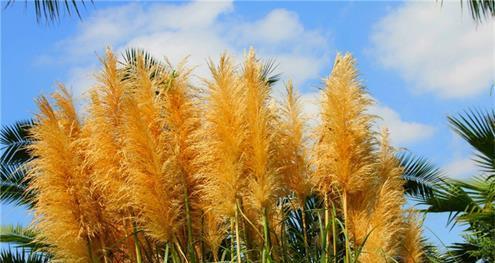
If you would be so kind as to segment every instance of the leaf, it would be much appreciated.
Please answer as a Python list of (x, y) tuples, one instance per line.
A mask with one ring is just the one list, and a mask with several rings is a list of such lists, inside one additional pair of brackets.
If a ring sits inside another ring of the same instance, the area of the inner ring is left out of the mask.
[(406, 182), (404, 186), (406, 193), (412, 197), (422, 200), (424, 200), (432, 196), (432, 194), (437, 185), (441, 183), (443, 179), (440, 169), (432, 164), (426, 159), (422, 157), (415, 156), (409, 153), (400, 153), (397, 157), (404, 170), (403, 177)]
[(32, 120), (28, 120), (26, 121), (19, 121), (12, 125), (8, 126), (4, 126), (0, 131), (0, 141), (2, 152), (0, 156), (0, 162), (3, 164), (15, 164), (24, 163), (28, 161), (31, 157), (29, 152), (26, 147), (30, 145), (32, 141), (29, 137), (29, 130), (34, 124)]
[[(38, 23), (44, 20), (48, 23), (53, 22), (58, 22), (61, 16), (65, 11), (69, 16), (75, 14), (81, 20), (80, 5), (86, 7), (87, 0), (35, 0), (31, 2), (33, 2), (35, 11), (36, 19)], [(14, 4), (17, 0), (8, 0), (5, 7), (8, 7)], [(92, 4), (94, 0), (89, 0)]]
[(262, 64), (261, 73), (262, 80), (264, 80), (269, 86), (273, 86), (274, 84), (280, 80), (281, 73), (275, 73), (276, 70), (278, 66), (275, 60), (271, 59), (269, 59)]
[(16, 165), (6, 165), (0, 162), (0, 201), (7, 203), (13, 203), (16, 205), (25, 205), (29, 207), (34, 207), (34, 193), (28, 190), (29, 181), (26, 176), (27, 172), (24, 166), (20, 164)]
[(448, 120), (453, 130), (469, 143), (476, 151), (474, 160), (478, 163), (482, 171), (489, 173), (492, 178), (495, 174), (495, 111), (488, 111), (484, 112), (479, 110), (469, 110), (455, 116), (449, 116)]
[(27, 250), (21, 249), (3, 249), (0, 253), (0, 262), (7, 263), (44, 263), (49, 262), (49, 257), (43, 254), (44, 253), (25, 251)]
[(19, 225), (5, 225), (0, 227), (0, 243), (8, 243), (15, 246), (15, 247), (20, 248), (26, 249), (30, 251), (39, 251), (47, 248), (49, 245), (39, 242), (41, 241), (36, 240), (38, 233), (34, 230), (30, 228)]
[[(491, 0), (468, 0), (468, 3), (471, 14), (473, 19), (478, 22), (482, 22), (485, 18), (488, 22), (490, 18), (495, 16), (495, 1)], [(461, 3), (462, 5), (462, 0)]]

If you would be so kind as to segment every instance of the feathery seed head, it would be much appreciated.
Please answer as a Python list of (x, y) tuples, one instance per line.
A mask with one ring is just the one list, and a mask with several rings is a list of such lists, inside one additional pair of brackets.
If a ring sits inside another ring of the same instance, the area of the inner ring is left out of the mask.
[(316, 172), (314, 177), (316, 185), (320, 192), (327, 194), (335, 187), (340, 192), (352, 193), (362, 191), (369, 183), (373, 168), (373, 157), (372, 153), (373, 139), (370, 130), (372, 118), (365, 110), (373, 103), (359, 82), (354, 60), (350, 54), (342, 56), (338, 54), (331, 74), (325, 81), (325, 87), (322, 93), (321, 123), (317, 129), (317, 143), (315, 151), (315, 160)]

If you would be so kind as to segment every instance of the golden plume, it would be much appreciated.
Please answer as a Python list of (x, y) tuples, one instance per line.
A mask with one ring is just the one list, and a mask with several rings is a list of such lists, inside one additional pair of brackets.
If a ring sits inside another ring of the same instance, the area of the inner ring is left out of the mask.
[(314, 177), (316, 187), (322, 194), (326, 195), (336, 189), (342, 193), (350, 194), (364, 190), (368, 186), (371, 179), (374, 162), (372, 152), (373, 141), (370, 129), (372, 116), (366, 113), (367, 108), (373, 103), (366, 93), (358, 80), (357, 72), (355, 68), (355, 62), (350, 54), (343, 55), (337, 54), (332, 72), (325, 82), (325, 87), (322, 93), (321, 116), (321, 122), (317, 128), (317, 140), (315, 152), (315, 159), (316, 171)]
[(401, 244), (401, 257), (404, 263), (419, 263), (423, 262), (423, 246), (421, 240), (422, 231), (421, 230), (421, 226), (419, 222), (417, 213), (409, 210), (404, 220), (403, 237)]
[[(374, 139), (371, 131), (372, 117), (366, 111), (372, 102), (359, 81), (355, 65), (355, 61), (350, 54), (343, 55), (337, 54), (332, 72), (325, 82), (325, 87), (322, 92), (321, 113), (321, 121), (316, 130), (316, 143), (313, 160), (315, 168), (315, 172), (313, 177), (316, 188), (322, 195), (325, 203), (325, 225), (330, 225), (330, 215), (332, 199), (339, 198), (345, 227), (344, 232), (348, 232), (351, 225), (349, 214), (358, 213), (347, 209), (356, 205), (361, 205), (363, 199), (362, 197), (373, 183), (375, 163), (373, 152)], [(349, 258), (350, 240), (346, 237), (346, 258)], [(327, 251), (330, 251), (330, 234), (326, 234)]]
[(215, 214), (213, 210), (205, 210), (204, 215), (204, 222), (203, 237), (205, 241), (209, 247), (212, 254), (215, 262), (219, 261), (218, 253), (222, 242), (227, 234), (228, 227), (225, 221), (221, 215)]
[[(126, 101), (123, 121), (125, 131), (124, 135), (125, 139), (123, 150), (125, 162), (124, 166), (129, 176), (129, 185), (132, 189), (132, 206), (141, 208), (136, 218), (149, 235), (157, 240), (164, 242), (174, 242), (175, 237), (181, 228), (183, 220), (180, 216), (182, 201), (182, 189), (176, 186), (181, 185), (180, 179), (170, 172), (169, 157), (170, 152), (169, 142), (165, 132), (166, 124), (163, 116), (164, 110), (164, 102), (162, 96), (156, 96), (156, 88), (144, 65), (143, 58), (138, 57), (138, 71), (135, 78), (129, 84), (133, 96)], [(172, 75), (162, 76), (172, 78)]]
[(201, 154), (198, 142), (202, 140), (200, 112), (198, 106), (198, 98), (194, 96), (195, 88), (189, 84), (189, 71), (185, 69), (183, 64), (181, 63), (176, 70), (170, 70), (170, 75), (165, 75), (163, 80), (157, 79), (161, 83), (167, 83), (167, 86), (160, 90), (158, 96), (162, 97), (164, 133), (163, 134), (166, 140), (167, 148), (167, 163), (165, 173), (166, 177), (179, 179), (177, 187), (181, 193), (180, 200), (181, 208), (179, 216), (184, 219), (184, 232), (186, 236), (183, 238), (183, 242), (187, 244), (188, 248), (189, 257), (195, 257), (193, 245), (198, 239), (195, 234), (202, 231), (202, 211), (200, 191), (200, 185), (202, 182), (201, 173), (203, 161), (199, 158)]
[[(215, 66), (211, 61), (209, 65), (213, 79), (206, 82), (207, 88), (204, 123), (202, 131), (204, 139), (200, 144), (203, 153), (201, 159), (205, 163), (203, 171), (204, 181), (202, 192), (206, 198), (204, 210), (209, 220), (223, 226), (230, 221), (232, 236), (235, 232), (238, 249), (240, 245), (240, 217), (239, 213), (240, 207), (240, 201), (246, 191), (246, 180), (243, 176), (243, 145), (246, 135), (243, 121), (244, 103), (242, 88), (231, 61), (227, 55), (223, 55), (220, 59), (219, 65)], [(212, 233), (207, 236), (211, 237), (225, 232), (225, 228), (211, 228)], [(216, 250), (216, 243), (208, 240), (212, 251)], [(240, 250), (237, 254), (240, 262)]]
[(107, 50), (106, 57), (103, 61), (103, 71), (98, 77), (100, 84), (97, 88), (91, 91), (91, 102), (89, 110), (89, 116), (86, 122), (90, 130), (88, 141), (88, 161), (93, 167), (92, 179), (104, 194), (104, 200), (107, 207), (114, 215), (118, 221), (130, 216), (129, 206), (130, 192), (127, 182), (127, 175), (126, 170), (122, 169), (124, 161), (122, 151), (124, 140), (123, 136), (124, 132), (123, 122), (125, 101), (125, 89), (123, 81), (123, 74), (117, 67), (117, 61), (115, 55), (109, 50)]
[(249, 192), (247, 200), (251, 206), (259, 211), (266, 209), (268, 213), (272, 205), (274, 207), (282, 189), (282, 182), (280, 179), (279, 173), (274, 164), (276, 160), (274, 157), (275, 142), (274, 138), (275, 134), (274, 123), (276, 117), (272, 108), (269, 107), (270, 94), (271, 90), (269, 85), (263, 78), (261, 71), (261, 65), (255, 55), (254, 49), (250, 49), (243, 66), (243, 71), (240, 79), (244, 94), (245, 100), (244, 124), (246, 131), (246, 139), (243, 146), (245, 157), (245, 172), (249, 182)]
[(354, 239), (355, 245), (363, 245), (362, 253), (359, 259), (363, 262), (387, 262), (387, 258), (394, 258), (399, 252), (403, 223), (403, 214), (402, 207), (405, 203), (402, 174), (403, 170), (395, 156), (395, 150), (389, 145), (388, 138), (388, 133), (385, 129), (382, 134), (380, 150), (377, 154), (376, 177), (375, 185), (368, 190), (366, 196), (366, 200), (359, 201), (367, 204), (367, 208), (354, 204), (350, 210), (349, 216), (350, 220), (351, 235)]
[(279, 119), (278, 132), (280, 137), (278, 144), (279, 149), (276, 157), (280, 162), (280, 173), (283, 179), (286, 183), (290, 191), (294, 192), (298, 201), (298, 205), (302, 206), (311, 192), (312, 188), (309, 171), (308, 151), (307, 147), (308, 143), (304, 133), (305, 122), (302, 115), (302, 111), (297, 92), (293, 87), (292, 82), (289, 82), (286, 88), (287, 96), (284, 104), (281, 110), (281, 115)]
[(112, 231), (102, 213), (104, 209), (100, 206), (99, 195), (92, 184), (89, 176), (91, 168), (85, 162), (83, 142), (86, 132), (82, 130), (70, 95), (64, 87), (60, 86), (59, 92), (52, 95), (55, 101), (56, 109), (51, 106), (45, 97), (39, 98), (37, 103), (40, 109), (35, 127), (31, 130), (34, 141), (30, 149), (35, 157), (28, 165), (32, 168), (29, 175), (31, 179), (30, 188), (37, 193), (34, 208), (34, 222), (36, 227), (41, 233), (43, 241), (53, 245), (50, 249), (57, 259), (72, 262), (93, 262), (101, 251), (108, 236)]
[(246, 180), (243, 176), (243, 167), (242, 163), (243, 149), (243, 142), (245, 139), (245, 131), (243, 121), (244, 104), (241, 86), (235, 73), (234, 68), (230, 59), (227, 55), (223, 55), (217, 68), (211, 61), (210, 70), (214, 80), (207, 82), (208, 90), (206, 102), (204, 133), (207, 140), (203, 141), (205, 163), (209, 164), (205, 167), (206, 181), (204, 190), (204, 194), (212, 201), (210, 209), (214, 210), (214, 214), (218, 214), (230, 219), (235, 216), (237, 201), (245, 191)]

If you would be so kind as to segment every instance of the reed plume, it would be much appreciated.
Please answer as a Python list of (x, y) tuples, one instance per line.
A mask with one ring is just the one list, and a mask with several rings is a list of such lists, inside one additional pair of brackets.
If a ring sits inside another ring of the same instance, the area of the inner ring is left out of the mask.
[(385, 262), (399, 254), (401, 236), (403, 229), (403, 216), (402, 207), (405, 202), (403, 186), (404, 184), (402, 177), (403, 170), (395, 156), (395, 150), (389, 145), (388, 138), (388, 130), (383, 130), (381, 139), (380, 150), (377, 154), (376, 177), (374, 186), (370, 185), (371, 188), (365, 193), (365, 200), (360, 200), (361, 204), (366, 204), (365, 207), (354, 204), (350, 210), (349, 215), (349, 222), (350, 234), (353, 238), (356, 245), (362, 247), (362, 252), (359, 258), (362, 262)]
[(36, 204), (34, 208), (34, 222), (36, 227), (40, 232), (42, 241), (52, 245), (50, 249), (56, 259), (72, 262), (94, 262), (100, 254), (105, 241), (111, 239), (108, 235), (112, 232), (99, 201), (100, 194), (95, 189), (90, 179), (91, 167), (85, 163), (84, 148), (82, 141), (86, 135), (82, 128), (70, 95), (64, 87), (60, 86), (59, 91), (52, 96), (55, 101), (56, 108), (53, 108), (45, 97), (39, 98), (37, 102), (40, 110), (35, 126), (32, 130), (32, 137), (34, 141), (30, 149), (35, 157), (29, 164), (31, 168), (29, 177), (31, 178), (30, 189), (36, 192)]
[(280, 149), (277, 153), (277, 157), (280, 161), (280, 166), (279, 171), (289, 190), (295, 193), (297, 200), (297, 204), (302, 207), (307, 197), (311, 194), (312, 186), (311, 182), (307, 146), (309, 144), (304, 134), (305, 123), (302, 114), (302, 110), (297, 93), (294, 89), (292, 82), (289, 82), (286, 88), (286, 99), (283, 105), (279, 119), (279, 123), (277, 126), (280, 138), (277, 145)]
[(421, 234), (422, 236), (421, 226), (419, 222), (417, 213), (413, 211), (409, 211), (405, 217), (403, 231), (402, 235), (401, 250), (400, 257), (402, 258), (402, 262), (407, 263), (419, 263), (423, 262), (423, 246), (421, 241), (422, 239)]
[(92, 181), (99, 187), (103, 194), (103, 198), (106, 205), (110, 212), (114, 214), (114, 219), (119, 221), (130, 217), (131, 208), (129, 202), (131, 192), (127, 183), (127, 174), (125, 169), (123, 169), (124, 160), (123, 156), (124, 130), (125, 83), (122, 81), (123, 77), (122, 71), (117, 68), (117, 60), (114, 54), (110, 50), (106, 50), (106, 57), (103, 61), (103, 72), (98, 76), (99, 86), (90, 92), (91, 102), (89, 108), (89, 116), (86, 122), (90, 130), (88, 141), (88, 149), (91, 149), (87, 153), (88, 161), (93, 167)]
[(217, 67), (210, 61), (210, 70), (213, 80), (207, 82), (207, 91), (205, 111), (205, 119), (204, 132), (207, 139), (203, 142), (206, 161), (208, 163), (207, 180), (204, 193), (210, 200), (214, 200), (212, 209), (217, 213), (229, 218), (234, 217), (236, 209), (237, 201), (245, 190), (246, 179), (242, 176), (243, 174), (242, 156), (243, 152), (243, 142), (245, 138), (245, 130), (243, 122), (243, 110), (244, 106), (242, 93), (242, 89), (230, 58), (223, 54)]
[[(355, 67), (355, 62), (350, 54), (343, 55), (337, 54), (332, 72), (325, 82), (325, 87), (322, 92), (321, 115), (321, 122), (316, 129), (316, 144), (314, 152), (315, 173), (313, 177), (316, 188), (324, 198), (325, 204), (325, 227), (330, 225), (330, 203), (336, 202), (329, 200), (338, 198), (342, 209), (342, 214), (346, 233), (348, 226), (348, 205), (359, 204), (363, 198), (359, 197), (356, 202), (353, 196), (359, 196), (366, 192), (373, 181), (375, 163), (373, 153), (374, 142), (371, 130), (372, 118), (366, 111), (372, 102), (359, 81)], [(346, 261), (350, 256), (350, 242), (346, 238)], [(330, 235), (326, 234), (326, 252), (330, 251)]]
[(218, 255), (221, 244), (228, 232), (228, 227), (227, 223), (221, 215), (215, 214), (213, 210), (205, 210), (204, 215), (204, 227), (203, 236), (209, 248), (215, 262), (219, 261)]
[(250, 203), (254, 208), (259, 210), (268, 209), (275, 204), (281, 189), (281, 183), (279, 173), (273, 164), (274, 158), (274, 126), (275, 116), (272, 109), (268, 105), (270, 98), (270, 86), (266, 83), (261, 74), (261, 66), (254, 53), (254, 49), (250, 49), (243, 66), (243, 70), (241, 78), (241, 84), (244, 92), (245, 102), (244, 122), (247, 135), (243, 145), (245, 153), (245, 167), (246, 177), (249, 178)]
[(262, 255), (262, 261), (271, 259), (271, 244), (269, 220), (270, 214), (277, 203), (277, 199), (282, 195), (283, 185), (279, 172), (276, 166), (276, 149), (275, 142), (276, 130), (274, 126), (276, 122), (276, 115), (273, 108), (269, 105), (271, 97), (270, 96), (271, 91), (270, 86), (264, 78), (261, 69), (261, 65), (255, 55), (254, 49), (251, 48), (245, 59), (240, 79), (245, 99), (245, 111), (243, 115), (246, 132), (246, 139), (243, 143), (245, 158), (245, 165), (244, 170), (246, 178), (248, 178), (248, 192), (245, 199), (248, 206), (257, 211), (263, 230), (264, 247)]
[[(301, 209), (303, 238), (305, 253), (308, 253), (309, 248), (307, 232), (306, 213), (305, 203), (312, 191), (312, 184), (310, 174), (310, 165), (308, 155), (308, 146), (309, 142), (305, 136), (305, 121), (297, 92), (295, 91), (291, 81), (289, 81), (286, 87), (286, 99), (280, 111), (277, 128), (278, 138), (277, 147), (278, 147), (276, 159), (280, 161), (278, 165), (281, 176), (286, 183), (288, 194), (294, 193), (295, 197), (295, 207)], [(283, 239), (283, 231), (281, 237)]]
[(201, 232), (201, 217), (200, 186), (202, 182), (201, 174), (203, 161), (199, 158), (201, 153), (198, 143), (202, 138), (200, 116), (197, 99), (193, 94), (197, 93), (189, 82), (189, 72), (184, 69), (183, 65), (179, 65), (177, 71), (171, 71), (172, 75), (168, 76), (168, 86), (164, 88), (158, 96), (163, 95), (163, 110), (164, 132), (168, 149), (167, 169), (165, 176), (172, 178), (178, 178), (180, 184), (178, 187), (182, 192), (181, 206), (182, 210), (180, 215), (185, 221), (186, 238), (185, 239), (192, 262), (195, 260), (193, 245), (195, 241), (193, 231), (197, 232)]
[[(137, 221), (141, 224), (148, 235), (161, 242), (176, 242), (176, 237), (183, 225), (183, 219), (179, 216), (182, 208), (182, 196), (181, 181), (175, 173), (170, 173), (171, 165), (169, 161), (169, 139), (165, 133), (166, 123), (163, 116), (164, 112), (164, 102), (162, 96), (156, 96), (156, 86), (143, 65), (142, 58), (139, 58), (138, 73), (129, 85), (133, 96), (125, 101), (124, 126), (124, 144), (123, 151), (126, 171), (129, 175), (128, 182), (132, 190), (132, 197), (130, 206), (139, 207), (139, 212), (136, 216)], [(171, 74), (162, 77), (172, 78)]]
[(350, 54), (342, 55), (338, 54), (335, 61), (333, 70), (328, 79), (325, 80), (325, 87), (322, 93), (321, 114), (321, 122), (317, 128), (317, 142), (315, 152), (315, 161), (316, 169), (314, 177), (316, 187), (324, 196), (336, 190), (343, 194), (352, 194), (364, 190), (371, 180), (374, 163), (372, 152), (373, 142), (371, 127), (372, 116), (366, 113), (367, 108), (372, 104), (372, 100), (366, 94), (358, 79), (354, 60)]
[[(243, 145), (246, 135), (245, 126), (243, 122), (244, 105), (243, 90), (233, 64), (227, 55), (222, 55), (217, 67), (211, 61), (209, 67), (213, 79), (206, 82), (207, 90), (205, 110), (204, 141), (202, 142), (203, 152), (202, 158), (205, 162), (205, 183), (203, 191), (209, 202), (206, 208), (208, 214), (217, 217), (214, 221), (230, 221), (234, 231), (239, 228), (239, 217), (240, 201), (246, 189), (246, 179), (243, 175)], [(236, 239), (240, 240), (238, 231)]]
[[(373, 103), (361, 84), (351, 55), (337, 55), (333, 69), (321, 94), (321, 121), (315, 130), (314, 146), (311, 150), (305, 131), (306, 122), (298, 96), (291, 82), (287, 84), (285, 102), (281, 105), (274, 104), (265, 70), (251, 48), (238, 71), (229, 56), (223, 55), (217, 64), (209, 63), (212, 79), (205, 81), (206, 88), (201, 90), (191, 85), (190, 72), (181, 64), (175, 69), (169, 64), (147, 63), (141, 53), (131, 65), (119, 67), (116, 57), (107, 50), (98, 86), (90, 91), (91, 98), (87, 118), (80, 121), (68, 92), (62, 87), (54, 96), (54, 107), (43, 96), (37, 101), (40, 109), (32, 135), (34, 142), (30, 149), (36, 158), (30, 161), (30, 190), (36, 193), (34, 223), (41, 234), (40, 240), (51, 245), (50, 250), (57, 260), (68, 262), (127, 262), (135, 256), (136, 262), (167, 261), (171, 257), (174, 262), (217, 261), (229, 250), (231, 262), (290, 262), (293, 255), (326, 261), (385, 262), (399, 258), (405, 262), (420, 262), (422, 255), (420, 227), (414, 215), (401, 209), (405, 205), (403, 171), (385, 130), (380, 138), (372, 128), (374, 117), (366, 111)], [(311, 247), (317, 229), (315, 216), (304, 207), (318, 207), (320, 198), (324, 200), (325, 223), (320, 221), (321, 249)], [(133, 234), (135, 243), (126, 248), (125, 241)], [(298, 234), (303, 229), (304, 249)], [(306, 226), (306, 216), (313, 221)], [(308, 199), (314, 192), (320, 196)]]

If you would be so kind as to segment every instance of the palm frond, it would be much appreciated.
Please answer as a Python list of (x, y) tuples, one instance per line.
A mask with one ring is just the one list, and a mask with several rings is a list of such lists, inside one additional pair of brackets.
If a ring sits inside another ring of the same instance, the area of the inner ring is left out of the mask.
[(26, 176), (27, 172), (24, 165), (6, 165), (0, 162), (0, 201), (7, 203), (12, 203), (16, 205), (26, 205), (31, 208), (34, 204), (34, 193), (28, 189), (29, 180)]
[(495, 17), (495, 1), (493, 0), (468, 0), (468, 5), (473, 19), (478, 22), (482, 22), (484, 19), (488, 20), (492, 17)]
[(477, 245), (469, 243), (453, 243), (455, 244), (449, 246), (446, 254), (449, 256), (449, 260), (447, 262), (457, 263), (460, 262), (478, 262), (478, 260), (482, 258), (480, 258), (476, 256), (474, 256), (472, 252), (481, 249)]
[(34, 230), (28, 227), (24, 227), (20, 225), (5, 225), (0, 227), (0, 243), (9, 243), (9, 244), (19, 248), (23, 248), (32, 251), (37, 251), (41, 249), (46, 248), (48, 245), (40, 242), (36, 240), (38, 233)]
[(434, 194), (424, 202), (429, 205), (428, 212), (446, 212), (451, 213), (449, 220), (449, 222), (461, 221), (466, 223), (475, 222), (480, 222), (479, 219), (483, 219), (487, 222), (489, 222), (494, 218), (494, 214), (492, 210), (493, 204), (495, 197), (495, 189), (494, 184), (486, 180), (486, 177), (476, 177), (469, 182), (453, 180), (446, 181), (435, 189)]
[[(58, 22), (61, 16), (66, 12), (69, 16), (76, 15), (80, 19), (82, 18), (80, 10), (81, 5), (85, 8), (87, 2), (93, 3), (93, 0), (44, 0), (34, 0), (33, 2), (35, 11), (36, 19), (38, 23), (43, 21), (50, 22)], [(17, 0), (8, 0), (5, 7), (8, 7), (14, 4)]]
[(24, 163), (28, 161), (31, 157), (27, 148), (31, 144), (31, 140), (29, 137), (29, 130), (34, 124), (32, 120), (27, 120), (25, 121), (19, 121), (11, 125), (5, 126), (0, 130), (0, 146), (2, 153), (0, 156), (0, 162), (3, 164), (15, 164)]
[(148, 52), (142, 49), (138, 48), (127, 48), (122, 54), (123, 59), (122, 64), (125, 65), (131, 65), (135, 67), (138, 65), (138, 60), (141, 55), (143, 60), (145, 70), (146, 69), (150, 69), (153, 66), (161, 63)]
[(422, 238), (421, 242), (423, 250), (423, 253), (422, 262), (429, 263), (445, 263), (447, 259), (446, 255), (439, 251), (439, 250), (436, 246), (429, 242), (426, 238)]
[(275, 73), (275, 70), (276, 72), (278, 66), (275, 60), (273, 59), (269, 59), (264, 62), (261, 67), (261, 77), (269, 86), (273, 86), (274, 84), (280, 80), (281, 74), (279, 73)]
[(450, 213), (448, 222), (450, 223), (455, 222), (455, 219), (460, 215), (465, 212), (472, 211), (478, 211), (480, 207), (464, 189), (458, 185), (451, 182), (447, 182), (443, 185), (438, 187), (435, 191), (434, 195), (426, 200), (425, 199), (425, 204), (429, 205), (427, 212), (445, 212)]
[(49, 257), (48, 257), (42, 253), (37, 252), (33, 252), (27, 251), (23, 249), (3, 249), (0, 253), (0, 262), (7, 263), (44, 263), (49, 262)]
[(493, 176), (495, 175), (495, 111), (468, 110), (463, 113), (456, 116), (449, 116), (448, 120), (453, 130), (469, 143), (476, 151), (474, 160), (478, 163), (482, 171), (486, 172)]
[(400, 153), (397, 157), (400, 163), (400, 166), (404, 168), (403, 176), (405, 183), (404, 187), (407, 194), (414, 198), (423, 200), (431, 197), (435, 188), (443, 179), (440, 169), (431, 163), (426, 158), (420, 157), (406, 152), (404, 153)]
[(149, 76), (152, 80), (157, 78), (157, 76), (167, 68), (162, 62), (158, 60), (150, 53), (142, 49), (136, 48), (127, 48), (122, 54), (122, 60), (120, 63), (123, 67), (124, 71), (123, 80), (127, 80), (135, 76), (137, 69), (138, 65), (138, 61), (143, 60), (139, 63), (143, 63), (144, 68), (149, 71)]

